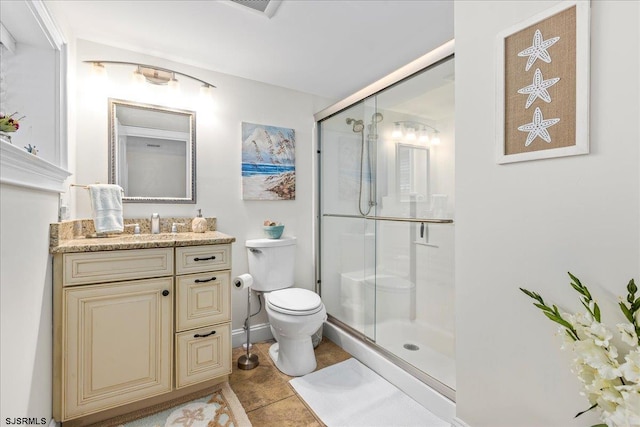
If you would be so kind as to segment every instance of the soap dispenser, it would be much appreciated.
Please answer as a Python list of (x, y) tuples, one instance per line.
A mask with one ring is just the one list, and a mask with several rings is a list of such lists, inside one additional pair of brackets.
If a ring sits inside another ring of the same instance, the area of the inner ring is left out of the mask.
[(202, 217), (201, 209), (198, 209), (198, 213), (197, 217), (192, 220), (192, 231), (196, 233), (203, 233), (208, 230), (207, 229), (207, 221), (206, 219)]

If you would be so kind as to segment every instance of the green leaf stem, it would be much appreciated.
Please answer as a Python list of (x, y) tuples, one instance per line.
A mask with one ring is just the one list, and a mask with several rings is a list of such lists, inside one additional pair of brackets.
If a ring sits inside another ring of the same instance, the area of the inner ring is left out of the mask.
[(564, 327), (568, 335), (575, 341), (579, 340), (577, 332), (570, 323), (563, 318), (555, 304), (552, 308), (546, 305), (543, 299), (540, 295), (536, 293), (523, 288), (519, 288), (521, 291), (531, 298), (539, 302), (532, 304), (541, 310), (542, 310), (543, 314), (551, 320), (559, 324)]
[[(589, 411), (593, 409), (597, 406), (597, 402), (596, 404), (593, 404), (592, 406), (585, 410), (578, 413), (573, 417), (576, 418)], [(591, 427), (596, 427), (594, 426), (593, 426)]]
[(626, 318), (633, 326), (635, 330), (636, 334), (638, 338), (638, 343), (640, 346), (640, 325), (636, 318), (636, 313), (640, 308), (640, 297), (636, 298), (636, 293), (638, 289), (633, 278), (628, 283), (627, 288), (628, 294), (626, 299), (628, 306), (624, 302), (620, 302), (619, 305), (620, 308)]

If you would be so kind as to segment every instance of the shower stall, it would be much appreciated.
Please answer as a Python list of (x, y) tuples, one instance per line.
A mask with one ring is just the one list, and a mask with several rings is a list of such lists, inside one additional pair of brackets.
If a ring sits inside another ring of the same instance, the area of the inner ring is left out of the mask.
[(450, 399), (455, 401), (454, 316), (454, 60), (452, 50), (425, 67), (362, 96), (356, 95), (317, 114), (318, 142), (318, 289), (329, 315), (329, 322), (365, 343), (398, 366)]

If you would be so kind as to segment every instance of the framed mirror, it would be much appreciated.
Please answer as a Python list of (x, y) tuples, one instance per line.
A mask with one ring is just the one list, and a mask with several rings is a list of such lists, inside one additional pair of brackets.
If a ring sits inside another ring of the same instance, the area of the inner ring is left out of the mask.
[(109, 99), (109, 159), (110, 183), (120, 185), (124, 191), (123, 202), (162, 203), (196, 203), (196, 182), (195, 178), (196, 160), (195, 112), (113, 99)]
[(403, 202), (407, 202), (413, 199), (417, 201), (429, 201), (429, 149), (425, 147), (407, 144), (396, 143), (396, 176), (397, 192), (399, 200)]

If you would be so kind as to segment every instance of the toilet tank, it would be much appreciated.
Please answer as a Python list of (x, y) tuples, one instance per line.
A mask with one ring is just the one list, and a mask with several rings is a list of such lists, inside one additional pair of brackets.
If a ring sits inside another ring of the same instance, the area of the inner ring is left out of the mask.
[(296, 241), (296, 237), (284, 237), (280, 239), (255, 239), (247, 240), (245, 244), (247, 248), (249, 272), (253, 278), (253, 282), (252, 289), (256, 291), (268, 292), (293, 286), (294, 282), (295, 249)]

